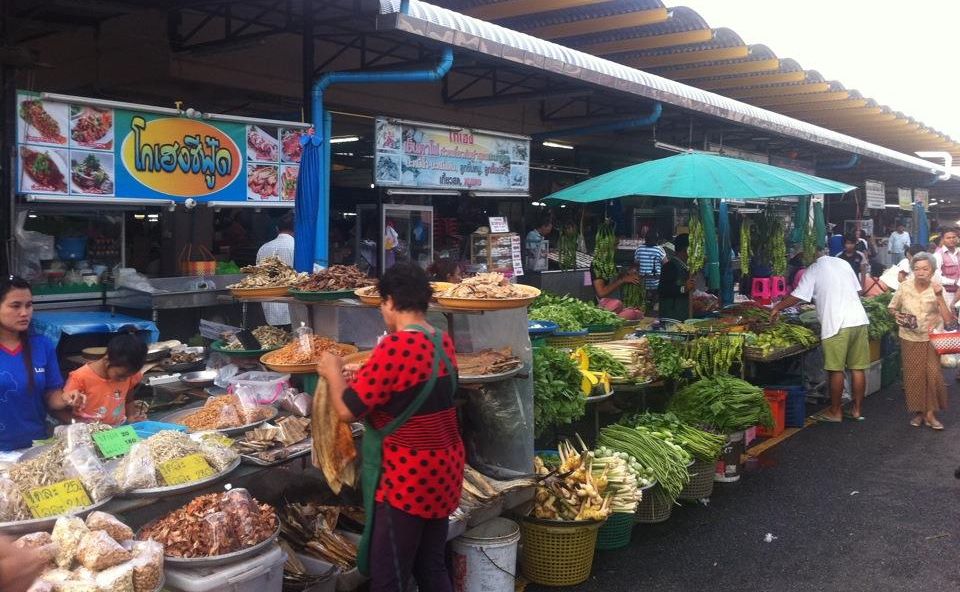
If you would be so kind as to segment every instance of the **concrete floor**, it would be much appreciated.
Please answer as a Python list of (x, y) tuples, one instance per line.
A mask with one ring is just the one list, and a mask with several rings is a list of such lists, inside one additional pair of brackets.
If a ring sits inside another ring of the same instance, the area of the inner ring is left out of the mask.
[[(572, 589), (603, 592), (654, 590), (658, 592), (707, 590), (732, 591), (836, 591), (960, 590), (960, 482), (953, 475), (960, 462), (960, 416), (955, 407), (940, 414), (946, 431), (910, 427), (899, 382), (866, 400), (864, 409), (865, 421), (811, 425), (766, 451), (748, 467), (738, 484), (717, 483), (708, 505), (677, 506), (667, 523), (636, 526), (629, 548), (598, 553), (590, 580)], [(951, 395), (957, 395), (956, 383), (951, 383)], [(777, 538), (765, 543), (768, 533)], [(531, 585), (528, 590), (546, 589)]]

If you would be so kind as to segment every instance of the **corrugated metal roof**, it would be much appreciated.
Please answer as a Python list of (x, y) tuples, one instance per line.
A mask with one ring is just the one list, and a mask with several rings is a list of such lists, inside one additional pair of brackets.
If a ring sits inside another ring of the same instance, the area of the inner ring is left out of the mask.
[[(794, 60), (779, 57), (766, 46), (753, 45), (745, 52), (742, 40), (731, 31), (718, 29), (708, 41), (703, 33), (711, 28), (698, 13), (686, 7), (667, 7), (659, 0), (436, 0), (445, 7), (480, 16), (512, 29), (551, 39), (560, 39), (563, 44), (596, 55), (611, 56), (614, 60), (701, 88), (712, 90), (807, 121), (820, 121), (807, 114), (820, 112), (811, 103), (811, 97), (770, 101), (766, 95), (746, 91), (754, 82), (764, 86), (783, 86), (777, 97), (790, 95), (789, 85), (797, 85), (796, 92), (808, 92), (799, 84), (825, 82), (818, 72), (809, 69), (801, 80), (796, 73), (805, 70)], [(829, 124), (834, 129), (853, 130), (860, 136), (885, 145), (907, 150), (947, 148), (960, 158), (960, 144), (925, 126), (904, 130), (892, 139), (870, 125), (870, 110), (877, 102), (854, 95), (861, 103), (841, 102), (831, 87), (819, 92), (825, 95), (812, 101), (836, 102), (850, 118), (844, 126)], [(684, 54), (673, 59), (672, 54)]]
[(415, 0), (410, 0), (409, 14), (399, 15), (400, 0), (380, 0), (381, 14), (380, 25), (451, 45), (582, 81), (692, 110), (752, 127), (858, 154), (918, 171), (933, 173), (942, 171), (942, 167), (925, 160), (856, 138), (655, 75), (455, 12)]

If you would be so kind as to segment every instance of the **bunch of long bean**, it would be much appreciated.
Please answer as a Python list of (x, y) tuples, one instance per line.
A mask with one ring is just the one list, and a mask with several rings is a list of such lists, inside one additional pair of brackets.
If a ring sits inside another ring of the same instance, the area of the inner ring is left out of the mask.
[(705, 236), (702, 222), (697, 215), (693, 214), (690, 219), (689, 224), (688, 268), (691, 275), (695, 274), (703, 269), (705, 260)]
[(673, 413), (654, 413), (646, 412), (620, 421), (625, 425), (644, 426), (669, 434), (675, 442), (691, 454), (699, 459), (710, 462), (718, 458), (726, 440), (724, 436), (699, 429), (681, 420)]
[(624, 307), (629, 308), (634, 308), (640, 310), (644, 310), (646, 306), (646, 290), (645, 283), (641, 281), (639, 284), (626, 283), (621, 286), (621, 294)]
[(598, 228), (595, 239), (595, 246), (593, 256), (593, 265), (595, 276), (606, 280), (613, 278), (617, 272), (615, 262), (616, 238), (612, 224), (604, 222)]
[(695, 375), (699, 378), (704, 378), (728, 374), (734, 363), (741, 363), (744, 339), (740, 334), (714, 334), (695, 339), (686, 343), (686, 358), (693, 361), (693, 368)]
[(662, 439), (651, 434), (648, 430), (619, 425), (612, 425), (601, 429), (598, 441), (599, 445), (628, 454), (634, 458), (643, 466), (651, 469), (664, 494), (671, 502), (677, 498), (680, 492), (689, 481), (689, 475), (687, 470), (688, 458), (680, 447), (671, 445)]
[(751, 236), (752, 222), (748, 219), (744, 219), (741, 225), (740, 234), (740, 259), (741, 269), (743, 274), (749, 276), (750, 272), (751, 246)]

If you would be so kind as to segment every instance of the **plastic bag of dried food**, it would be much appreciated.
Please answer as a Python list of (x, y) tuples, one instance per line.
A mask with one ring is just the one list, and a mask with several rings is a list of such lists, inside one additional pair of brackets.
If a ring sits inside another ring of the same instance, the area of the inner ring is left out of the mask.
[(25, 520), (31, 517), (29, 510), (16, 484), (11, 480), (4, 477), (0, 477), (0, 522), (8, 522)]
[(99, 530), (87, 532), (81, 540), (78, 548), (76, 558), (84, 567), (98, 572), (128, 561), (132, 558), (131, 554), (105, 532)]
[(69, 580), (73, 577), (73, 573), (67, 569), (55, 568), (55, 569), (44, 571), (41, 576), (41, 579), (52, 584), (56, 587)]
[(54, 435), (59, 438), (64, 444), (64, 453), (67, 454), (79, 448), (88, 448), (93, 449), (95, 445), (92, 436), (95, 432), (111, 429), (103, 424), (75, 423), (58, 426), (54, 429)]
[(135, 592), (133, 577), (133, 566), (128, 562), (107, 569), (96, 575), (95, 581), (101, 592)]
[(134, 539), (134, 533), (131, 528), (112, 515), (101, 511), (94, 511), (86, 518), (86, 525), (91, 531), (100, 530), (104, 531), (114, 540), (119, 543)]
[(237, 540), (231, 525), (231, 520), (225, 512), (215, 512), (205, 517), (201, 526), (201, 539), (203, 543), (201, 547), (209, 550), (208, 556), (212, 556), (224, 554), (231, 552), (237, 549)]
[(278, 401), (280, 409), (287, 411), (296, 416), (301, 417), (308, 417), (312, 409), (312, 398), (309, 394), (300, 392), (295, 388), (286, 388)]
[(133, 558), (130, 563), (133, 569), (133, 578), (134, 592), (152, 592), (157, 589), (162, 580), (164, 555), (164, 546), (156, 541), (149, 540), (147, 541), (138, 541), (133, 544), (132, 550)]
[(229, 448), (214, 442), (205, 441), (200, 444), (200, 450), (203, 457), (218, 474), (224, 471), (240, 456), (236, 452)]
[(52, 563), (56, 561), (58, 546), (53, 540), (51, 535), (46, 532), (29, 533), (21, 537), (13, 543), (15, 547), (27, 549), (33, 549), (40, 553), (47, 561)]
[(68, 580), (58, 586), (58, 592), (100, 592), (99, 588), (94, 580)]
[(86, 447), (78, 447), (64, 457), (64, 473), (67, 478), (79, 478), (91, 499), (96, 503), (112, 497), (118, 490), (117, 484), (113, 476), (108, 473), (92, 448)]
[(43, 579), (36, 579), (29, 589), (28, 587), (27, 592), (56, 592), (58, 587), (54, 584)]
[(152, 456), (149, 444), (145, 441), (134, 443), (128, 455), (121, 461), (115, 472), (115, 479), (120, 491), (126, 492), (133, 490), (157, 487), (156, 467)]
[(61, 517), (56, 522), (52, 534), (52, 539), (58, 546), (56, 562), (59, 567), (69, 569), (72, 565), (81, 541), (89, 531), (82, 519), (75, 517)]
[(229, 518), (230, 524), (238, 539), (241, 547), (246, 547), (256, 543), (256, 527), (259, 516), (259, 508), (246, 489), (239, 488), (228, 491), (223, 494), (223, 511)]
[(242, 412), (234, 405), (224, 405), (220, 410), (219, 416), (217, 420), (217, 425), (218, 429), (240, 426), (244, 424)]

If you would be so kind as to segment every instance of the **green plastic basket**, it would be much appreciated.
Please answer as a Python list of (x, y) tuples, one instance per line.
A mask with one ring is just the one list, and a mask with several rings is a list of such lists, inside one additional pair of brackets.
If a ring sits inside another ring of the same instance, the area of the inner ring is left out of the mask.
[(522, 547), (521, 551), (522, 571), (525, 578), (533, 583), (550, 586), (573, 586), (583, 582), (589, 578), (592, 568), (598, 533), (603, 523), (599, 522), (571, 522), (545, 521), (526, 517), (521, 520)]
[(635, 521), (634, 513), (612, 513), (603, 526), (599, 529), (597, 538), (596, 549), (602, 551), (619, 549), (627, 546), (630, 542)]

